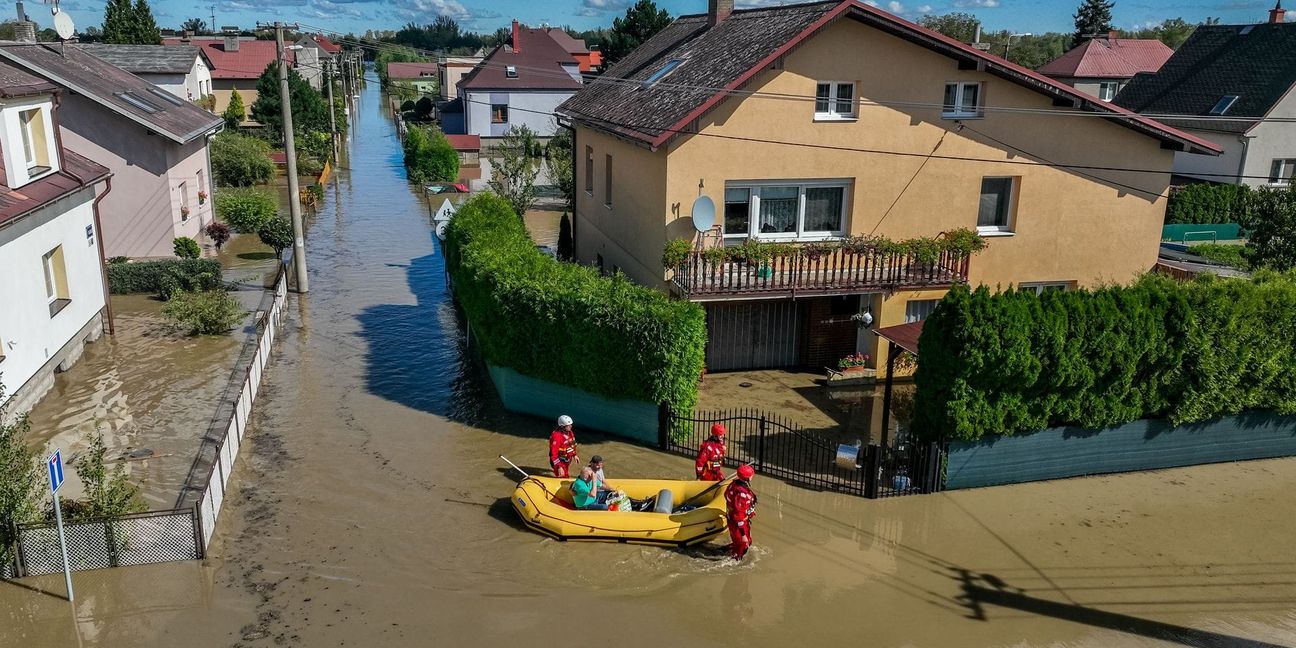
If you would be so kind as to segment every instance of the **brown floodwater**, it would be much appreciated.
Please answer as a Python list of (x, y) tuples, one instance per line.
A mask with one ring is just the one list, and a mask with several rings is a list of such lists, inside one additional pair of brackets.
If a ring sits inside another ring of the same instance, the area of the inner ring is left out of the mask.
[[(1033, 646), (1276, 646), (1296, 642), (1296, 564), (1286, 542), (1296, 531), (1289, 503), (1296, 481), (1296, 460), (1273, 460), (945, 493), (878, 501), (813, 491), (758, 477), (754, 484), (761, 498), (750, 559), (740, 565), (722, 558), (722, 543), (684, 552), (628, 545), (554, 542), (521, 528), (507, 501), (515, 482), (496, 456), (502, 453), (531, 470), (543, 465), (549, 421), (505, 413), (464, 339), (462, 325), (445, 292), (443, 265), (423, 199), (401, 181), (399, 148), (374, 88), (361, 101), (350, 169), (341, 169), (308, 239), (312, 293), (290, 299), (286, 323), (209, 557), (205, 561), (77, 573), (77, 606), (60, 601), (61, 575), (0, 584), (0, 646), (499, 646), (592, 643), (630, 647), (670, 645)], [(580, 431), (580, 412), (573, 412), (585, 454), (606, 456), (609, 477), (689, 476), (691, 460)]]

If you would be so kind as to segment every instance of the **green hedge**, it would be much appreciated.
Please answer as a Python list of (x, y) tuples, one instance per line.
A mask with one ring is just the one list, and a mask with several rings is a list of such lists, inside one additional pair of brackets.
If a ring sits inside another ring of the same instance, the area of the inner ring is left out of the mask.
[(110, 294), (153, 293), (165, 298), (175, 289), (196, 290), (209, 290), (222, 286), (222, 268), (219, 262), (213, 259), (174, 259), (128, 263), (110, 263), (107, 267), (108, 282)]
[(971, 441), (986, 436), (1026, 433), (1056, 426), (1099, 428), (1145, 418), (1166, 417), (1175, 425), (1206, 420), (1251, 409), (1271, 409), (1285, 414), (1296, 412), (1296, 328), (1296, 275), (1263, 272), (1250, 279), (1221, 279), (1207, 276), (1188, 284), (1150, 275), (1131, 286), (1087, 291), (1049, 292), (1037, 297), (1033, 291), (992, 293), (985, 288), (951, 290), (925, 324), (920, 346), (914, 428), (921, 436)]
[(703, 366), (706, 335), (704, 310), (696, 304), (671, 300), (661, 293), (634, 284), (622, 277), (605, 278), (592, 268), (560, 262), (537, 250), (523, 224), (504, 200), (487, 192), (462, 204), (446, 231), (447, 262), (456, 295), (471, 324), (473, 336), (487, 362), (515, 369), (519, 373), (614, 399), (634, 399), (655, 404), (668, 402), (678, 411), (691, 411), (696, 402), (696, 387)]
[(1245, 218), (1250, 190), (1247, 185), (1233, 185), (1202, 183), (1198, 183), (1171, 190), (1167, 203), (1165, 224), (1212, 224), (1239, 223)]

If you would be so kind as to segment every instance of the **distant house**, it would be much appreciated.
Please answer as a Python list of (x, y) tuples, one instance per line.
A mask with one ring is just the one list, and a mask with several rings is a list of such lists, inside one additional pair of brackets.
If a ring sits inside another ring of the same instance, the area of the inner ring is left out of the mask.
[(54, 131), (62, 109), (54, 97), (61, 92), (55, 84), (0, 61), (0, 206), (0, 378), (10, 418), (29, 411), (53, 385), (55, 372), (68, 369), (80, 356), (86, 342), (98, 339), (104, 328), (106, 295), (96, 201), (106, 191), (110, 170), (66, 148)]
[(427, 95), (437, 94), (438, 90), (438, 76), (439, 72), (437, 63), (401, 62), (392, 62), (387, 64), (387, 76), (390, 82), (398, 82), (410, 84), (417, 92)]
[(584, 41), (576, 38), (560, 29), (545, 28), (547, 33), (574, 58), (578, 61), (580, 73), (588, 73), (601, 67), (603, 61), (601, 51), (589, 49)]
[(76, 45), (81, 49), (120, 68), (132, 73), (161, 88), (189, 101), (198, 100), (213, 93), (211, 69), (201, 49), (192, 46), (138, 45), (123, 45), (95, 43)]
[(342, 52), (342, 46), (332, 41), (321, 34), (304, 34), (297, 40), (296, 45), (305, 48), (310, 48), (319, 50), (319, 60), (329, 60)]
[[(707, 368), (711, 371), (802, 366), (820, 369), (859, 351), (882, 367), (888, 351), (862, 324), (868, 318), (878, 327), (923, 321), (953, 285), (1011, 286), (1041, 292), (1128, 282), (1156, 265), (1174, 150), (1219, 153), (1211, 144), (856, 0), (840, 0), (734, 10), (733, 0), (712, 0), (708, 13), (680, 16), (556, 110), (574, 130), (576, 191), (573, 224), (576, 260), (702, 305), (707, 315)], [(941, 236), (959, 230), (977, 232), (988, 248), (973, 257), (898, 253), (852, 242)], [(753, 258), (723, 251), (752, 242), (782, 243)], [(662, 255), (672, 241), (687, 242), (670, 263)], [(1153, 173), (1097, 171), (1115, 165)]]
[(1037, 69), (1041, 73), (1105, 101), (1111, 101), (1116, 95), (1137, 73), (1155, 73), (1175, 51), (1157, 39), (1126, 39), (1117, 37), (1117, 32), (1111, 32), (1107, 35), (1091, 39)]
[(458, 98), (457, 90), (459, 81), (475, 67), (484, 60), (484, 55), (476, 55), (472, 56), (443, 57), (437, 62), (439, 94), (442, 101)]
[(465, 133), (487, 138), (499, 138), (512, 126), (526, 125), (542, 137), (552, 137), (558, 128), (552, 114), (557, 106), (575, 94), (582, 86), (579, 61), (551, 36), (551, 30), (524, 28), (515, 20), (512, 27), (512, 37), (509, 43), (498, 47), (458, 83), (457, 90), (463, 102)]
[[(233, 32), (225, 36), (163, 39), (166, 46), (195, 46), (202, 50), (210, 64), (213, 89), (216, 99), (215, 113), (221, 114), (228, 105), (231, 93), (235, 88), (240, 95), (247, 114), (258, 97), (256, 86), (258, 80), (266, 68), (277, 59), (275, 41), (244, 38)], [(285, 58), (290, 66), (297, 67), (297, 50), (289, 49), (285, 53)]]
[[(1253, 185), (1288, 185), (1296, 173), (1296, 122), (1288, 121), (1296, 117), (1296, 26), (1284, 22), (1284, 11), (1276, 6), (1267, 23), (1243, 25), (1201, 25), (1156, 74), (1139, 74), (1115, 99), (1119, 105), (1143, 114), (1166, 115), (1162, 120), (1218, 145), (1225, 154), (1213, 158), (1176, 154), (1174, 170), (1177, 175), (1208, 181)], [(1173, 118), (1168, 115), (1186, 115), (1194, 118)]]
[(201, 240), (203, 227), (213, 220), (207, 140), (222, 127), (222, 119), (81, 49), (50, 44), (0, 44), (0, 60), (64, 89), (57, 130), (64, 144), (107, 166), (113, 173), (113, 190), (101, 204), (103, 244), (108, 256), (168, 257), (173, 255), (173, 239), (183, 236)]

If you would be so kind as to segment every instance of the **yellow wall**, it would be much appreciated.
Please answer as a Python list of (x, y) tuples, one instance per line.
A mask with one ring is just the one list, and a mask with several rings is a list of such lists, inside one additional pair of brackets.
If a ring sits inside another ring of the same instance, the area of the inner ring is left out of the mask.
[[(246, 80), (238, 83), (235, 87), (244, 103), (245, 119), (258, 97), (258, 93), (256, 89), (256, 80)], [(228, 106), (232, 92), (227, 80), (221, 87), (213, 88), (212, 92), (216, 99), (215, 108), (215, 114), (221, 115)]]

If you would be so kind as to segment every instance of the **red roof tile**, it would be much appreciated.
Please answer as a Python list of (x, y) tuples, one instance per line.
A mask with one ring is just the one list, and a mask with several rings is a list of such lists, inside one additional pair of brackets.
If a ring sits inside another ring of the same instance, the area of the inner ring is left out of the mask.
[(453, 148), (458, 151), (476, 151), (480, 150), (480, 137), (476, 135), (447, 134), (446, 138)]
[(1040, 67), (1037, 71), (1052, 77), (1096, 78), (1131, 78), (1139, 72), (1156, 72), (1175, 52), (1159, 40), (1151, 39), (1119, 39), (1095, 38), (1067, 52), (1060, 57)]
[[(207, 56), (212, 66), (211, 73), (213, 79), (231, 79), (235, 80), (259, 78), (269, 64), (276, 60), (276, 42), (267, 40), (240, 40), (238, 52), (226, 52), (223, 39), (193, 39), (186, 43), (175, 37), (174, 39), (164, 39), (165, 45), (189, 45), (200, 47)], [(291, 65), (295, 66), (294, 50), (287, 50), (284, 55)]]
[(342, 46), (333, 42), (326, 37), (320, 34), (315, 34), (314, 38), (317, 44), (328, 53), (333, 54), (341, 52)]
[(422, 73), (427, 72), (431, 73), (431, 78), (437, 78), (437, 64), (430, 62), (419, 63), (417, 62), (392, 62), (387, 64), (387, 72), (388, 78), (395, 79), (407, 79), (428, 78)]

